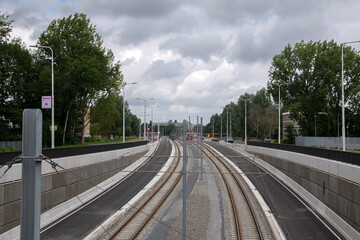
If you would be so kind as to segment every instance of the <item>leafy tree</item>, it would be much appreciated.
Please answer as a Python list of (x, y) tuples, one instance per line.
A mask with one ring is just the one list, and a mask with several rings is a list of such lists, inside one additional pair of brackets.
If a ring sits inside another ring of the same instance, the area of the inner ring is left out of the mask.
[[(307, 136), (311, 136), (314, 132), (315, 117), (320, 114), (327, 117), (323, 122), (319, 131), (328, 136), (337, 136), (337, 117), (341, 110), (341, 46), (332, 41), (316, 42), (311, 41), (307, 43), (301, 41), (292, 47), (288, 44), (280, 54), (274, 56), (269, 73), (268, 91), (270, 92), (274, 100), (278, 103), (278, 98), (279, 84), (290, 82), (291, 86), (284, 86), (281, 90), (281, 99), (287, 108), (291, 113), (291, 118), (296, 120), (300, 126), (301, 134)], [(345, 100), (348, 104), (346, 115), (352, 119), (353, 114), (359, 116), (359, 98), (358, 94), (360, 57), (358, 52), (357, 52), (349, 46), (344, 46)]]
[[(216, 114), (212, 115), (209, 123), (204, 128), (204, 133), (208, 133), (212, 134), (213, 124), (214, 121), (214, 131), (216, 134), (221, 132), (221, 118), (222, 116), (223, 136), (226, 136), (226, 130), (227, 112), (229, 112), (229, 134), (230, 136), (230, 131), (234, 137), (246, 135), (244, 126), (245, 122), (245, 99), (250, 99), (251, 101), (247, 101), (247, 121), (248, 125), (247, 128), (248, 136), (252, 135), (262, 139), (266, 134), (270, 135), (273, 134), (276, 126), (276, 119), (277, 119), (273, 103), (268, 92), (263, 88), (256, 92), (256, 94), (250, 94), (246, 93), (240, 96), (236, 104), (232, 102), (224, 107), (223, 111), (220, 115)], [(231, 122), (231, 130), (230, 127), (230, 120)], [(230, 119), (231, 114), (231, 121)]]
[(11, 21), (9, 20), (9, 16), (4, 14), (0, 14), (0, 43), (3, 43), (8, 42), (9, 38), (10, 38), (10, 34), (12, 30), (12, 26), (11, 25), (13, 21)]
[(251, 103), (247, 103), (248, 105), (248, 109), (249, 115), (248, 120), (251, 126), (256, 133), (256, 138), (264, 139), (265, 135), (270, 135), (274, 130), (274, 121), (276, 121), (276, 115), (272, 113), (273, 108), (271, 99), (265, 88), (258, 90), (255, 95), (248, 96), (248, 97), (242, 99), (251, 99), (252, 101)]
[(0, 15), (0, 96), (0, 135), (2, 140), (11, 139), (16, 135), (21, 135), (22, 112), (25, 107), (35, 107), (26, 101), (29, 94), (26, 90), (32, 85), (28, 82), (33, 78), (33, 67), (31, 55), (24, 46), (20, 39), (10, 39), (10, 34), (12, 30), (11, 23), (13, 22), (8, 20), (8, 16), (4, 15)]
[[(91, 111), (93, 112), (91, 120), (91, 131), (92, 135), (97, 135), (110, 137), (110, 135), (116, 136), (120, 139), (122, 137), (123, 125), (123, 112), (122, 107), (123, 101), (123, 97), (115, 94), (111, 94), (108, 96), (103, 96), (96, 101), (93, 107), (91, 107)], [(126, 136), (132, 136), (138, 134), (138, 129), (140, 122), (136, 115), (132, 114), (128, 106), (128, 102), (125, 102), (126, 128)]]
[(249, 120), (252, 126), (256, 133), (256, 137), (259, 138), (262, 124), (263, 118), (263, 110), (261, 105), (259, 104), (252, 104), (251, 111), (250, 110)]
[(278, 115), (277, 117), (277, 112), (274, 106), (267, 106), (269, 107), (265, 108), (264, 117), (264, 131), (265, 135), (268, 135), (270, 139), (272, 135), (277, 128), (277, 121)]
[(93, 112), (91, 119), (91, 130), (92, 135), (98, 135), (110, 137), (115, 131), (115, 124), (120, 115), (120, 113), (117, 107), (116, 100), (116, 95), (112, 94), (108, 96), (103, 96), (96, 101), (96, 105), (92, 107), (90, 111)]
[(249, 114), (251, 109), (252, 101), (254, 97), (254, 95), (253, 94), (245, 93), (238, 98), (237, 107), (238, 116), (236, 120), (237, 120), (234, 130), (235, 130), (235, 135), (233, 136), (242, 136), (244, 140), (245, 136), (245, 100), (249, 99), (251, 101), (246, 101), (247, 115), (247, 127), (248, 137), (252, 131), (252, 127), (249, 120)]
[(163, 132), (164, 130), (163, 134), (166, 136), (168, 136), (174, 132), (175, 132), (176, 127), (174, 123), (168, 123), (170, 124), (160, 127), (163, 128)]
[[(67, 135), (74, 137), (76, 132), (80, 132), (82, 137), (82, 142), (84, 142), (85, 116), (90, 106), (98, 99), (119, 92), (119, 87), (123, 78), (119, 63), (114, 63), (114, 56), (112, 51), (104, 48), (100, 35), (96, 32), (96, 28), (84, 14), (77, 13), (68, 17), (52, 21), (48, 27), (40, 36), (38, 40), (38, 45), (48, 46), (52, 48), (54, 52), (55, 84), (55, 122), (62, 127), (62, 142), (64, 145)], [(45, 64), (39, 76), (44, 76), (49, 77), (49, 68), (48, 59), (45, 59), (41, 56), (50, 56), (50, 50), (39, 48), (37, 54), (37, 61)], [(61, 137), (57, 135), (57, 140)]]

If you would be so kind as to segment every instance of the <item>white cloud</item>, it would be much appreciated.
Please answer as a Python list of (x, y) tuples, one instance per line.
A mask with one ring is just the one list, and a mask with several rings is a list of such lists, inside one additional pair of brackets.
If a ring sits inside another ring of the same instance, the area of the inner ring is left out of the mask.
[(171, 105), (169, 108), (170, 111), (177, 113), (185, 114), (185, 116), (188, 114), (196, 114), (199, 110), (198, 108), (190, 106), (191, 107), (189, 107), (182, 105)]

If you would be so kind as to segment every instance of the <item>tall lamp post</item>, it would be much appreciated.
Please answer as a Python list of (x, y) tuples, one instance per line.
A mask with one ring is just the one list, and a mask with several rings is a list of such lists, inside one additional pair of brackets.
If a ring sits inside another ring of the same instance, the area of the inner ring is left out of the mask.
[(228, 119), (229, 111), (228, 113), (229, 108), (228, 107), (222, 107), (224, 110), (226, 108), (227, 112), (227, 116), (226, 127), (226, 143), (227, 141), (228, 136), (229, 138), (228, 124)]
[(154, 100), (154, 98), (143, 99), (141, 98), (137, 98), (137, 100), (141, 100), (144, 101), (144, 141), (148, 140), (147, 139), (146, 130), (146, 105), (147, 107), (146, 102), (149, 100)]
[(228, 131), (228, 107), (227, 109), (227, 115), (226, 128), (226, 133), (227, 131), (226, 136), (226, 143), (227, 141), (228, 136), (229, 138)]
[[(222, 137), (222, 113), (221, 115), (221, 139)], [(225, 107), (220, 107), (224, 110), (225, 110)]]
[(161, 107), (157, 105), (155, 106), (147, 106), (151, 108), (151, 119), (152, 125), (151, 125), (152, 139), (153, 141), (153, 109), (157, 107)]
[(129, 83), (124, 82), (123, 87), (123, 143), (125, 143), (125, 117), (126, 119), (125, 115), (126, 117), (125, 112), (125, 87), (128, 85), (137, 84), (137, 82), (133, 82)]
[(355, 43), (359, 43), (360, 41), (353, 41), (349, 42), (345, 42), (341, 44), (341, 55), (342, 67), (341, 71), (342, 81), (341, 80), (342, 84), (342, 150), (344, 151), (346, 150), (345, 143), (345, 136), (346, 138), (345, 131), (345, 115), (344, 98), (344, 72), (343, 67), (344, 63), (343, 56), (343, 49), (344, 45), (349, 44)]
[(281, 141), (281, 125), (280, 121), (281, 115), (280, 116), (281, 106), (281, 99), (280, 92), (281, 86), (286, 85), (290, 85), (290, 83), (286, 82), (288, 83), (275, 83), (273, 84), (278, 85), (279, 91), (279, 96), (278, 103), (279, 101), (278, 112), (279, 117), (278, 126), (279, 124), (278, 129), (278, 142), (280, 145)]
[(220, 114), (221, 118), (221, 141), (222, 139), (222, 114)]
[(228, 136), (228, 108), (224, 107), (220, 107), (225, 110), (226, 108), (227, 112), (227, 116), (226, 114), (227, 119), (226, 124), (226, 132), (227, 130), (226, 135), (226, 139)]
[(139, 121), (140, 119), (139, 128), (139, 142), (141, 139), (141, 114), (140, 112), (140, 116)]
[(245, 145), (247, 145), (247, 110), (246, 103), (247, 101), (251, 102), (251, 99), (239, 99), (245, 102), (245, 117), (244, 115), (245, 121), (245, 125), (244, 123), (245, 127)]
[(41, 48), (43, 48), (50, 49), (51, 53), (51, 58), (52, 76), (52, 81), (51, 86), (52, 84), (51, 102), (51, 110), (52, 108), (51, 115), (51, 148), (53, 149), (55, 146), (55, 135), (54, 118), (54, 79), (53, 56), (53, 52), (52, 48), (48, 46), (34, 45), (30, 45), (30, 47)]
[(231, 111), (230, 114), (230, 122), (229, 120), (230, 124), (230, 137), (232, 137), (232, 126), (231, 115)]
[(214, 118), (212, 122), (213, 134), (212, 132), (213, 139), (214, 137)]

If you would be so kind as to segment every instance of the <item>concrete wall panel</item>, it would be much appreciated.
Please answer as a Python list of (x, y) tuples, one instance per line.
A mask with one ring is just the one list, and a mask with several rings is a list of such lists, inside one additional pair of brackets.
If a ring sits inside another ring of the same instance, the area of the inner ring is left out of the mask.
[[(126, 167), (135, 162), (142, 155), (127, 157), (131, 154), (144, 153), (150, 149), (150, 145), (146, 145), (128, 149), (124, 149), (113, 151), (63, 158), (53, 160), (68, 170), (63, 170), (58, 167), (59, 174), (52, 169), (50, 165), (44, 162), (42, 164), (42, 212), (46, 211), (61, 203), (73, 198), (77, 195), (91, 188), (116, 174)], [(21, 164), (15, 164), (4, 177), (0, 183), (0, 234), (18, 225), (20, 217), (21, 191)]]

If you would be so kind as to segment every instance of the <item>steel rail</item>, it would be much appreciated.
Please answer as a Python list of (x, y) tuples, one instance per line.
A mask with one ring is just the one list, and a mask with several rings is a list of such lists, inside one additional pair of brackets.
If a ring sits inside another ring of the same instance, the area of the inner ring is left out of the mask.
[[(235, 221), (236, 225), (237, 239), (242, 239), (242, 236), (240, 223), (238, 217), (241, 217), (237, 213), (237, 208), (235, 203), (234, 196), (236, 193), (232, 192), (235, 191), (231, 188), (230, 184), (227, 179), (228, 176), (231, 175), (235, 181), (238, 185), (238, 186), (241, 191), (241, 193), (246, 201), (249, 211), (251, 214), (255, 227), (257, 230), (258, 239), (264, 239), (264, 237), (262, 233), (260, 225), (255, 213), (254, 207), (249, 198), (248, 193), (245, 192), (243, 185), (238, 179), (230, 168), (209, 146), (205, 145), (204, 146), (207, 151), (208, 152), (204, 151), (205, 155), (212, 161), (216, 168), (220, 171), (221, 175), (223, 178), (230, 197), (231, 197), (231, 203), (233, 211), (233, 213), (236, 217)], [(218, 162), (222, 164), (231, 174), (227, 174), (221, 173), (221, 170), (219, 165), (213, 160), (214, 156), (218, 161)]]
[[(127, 228), (134, 222), (136, 217), (140, 215), (144, 216), (140, 224), (133, 232), (129, 234), (128, 239), (135, 239), (139, 236), (150, 220), (154, 218), (154, 216), (158, 211), (162, 205), (169, 197), (175, 188), (175, 186), (179, 183), (182, 175), (178, 173), (182, 170), (173, 171), (178, 168), (180, 161), (180, 144), (175, 141), (174, 142), (178, 152), (176, 161), (169, 174), (166, 175), (156, 187), (146, 199), (140, 203), (140, 206), (136, 207), (136, 211), (127, 218), (123, 220), (120, 226), (110, 239), (116, 239), (116, 235), (117, 236), (121, 235), (123, 231)], [(158, 201), (157, 201), (155, 205), (150, 212), (145, 213), (144, 208), (150, 204), (151, 204), (154, 199), (157, 195), (163, 188), (167, 182), (173, 174), (178, 174), (178, 175), (166, 192), (162, 198)]]

